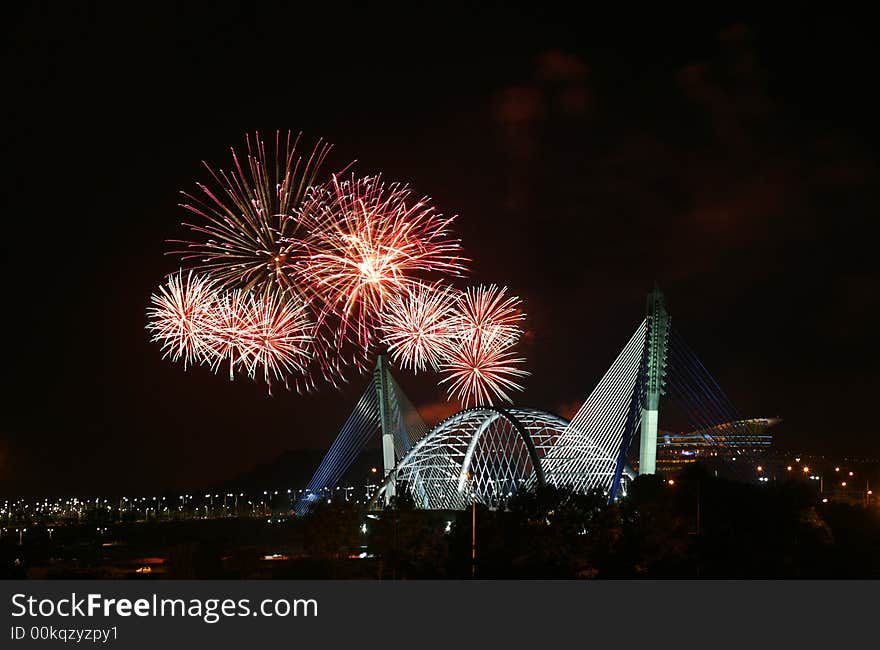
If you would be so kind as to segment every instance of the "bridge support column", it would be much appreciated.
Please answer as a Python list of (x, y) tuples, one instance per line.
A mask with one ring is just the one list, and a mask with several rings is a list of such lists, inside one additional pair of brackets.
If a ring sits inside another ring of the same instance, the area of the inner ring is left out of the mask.
[(393, 475), (396, 464), (394, 433), (389, 422), (390, 413), (386, 361), (384, 356), (380, 355), (377, 360), (374, 377), (374, 381), (377, 393), (382, 439), (383, 469), (383, 477), (387, 479), (391, 474), (391, 479), (388, 483), (385, 492), (385, 504), (389, 505), (396, 494), (396, 482)]
[[(389, 474), (394, 474), (395, 462), (394, 439), (392, 434), (382, 434), (384, 476), (387, 478)], [(385, 502), (387, 506), (396, 494), (396, 481), (393, 475), (385, 490)]]
[(641, 420), (640, 445), (639, 466), (639, 474), (654, 474), (656, 471), (656, 461), (658, 426), (658, 410), (642, 409)]
[(645, 391), (642, 404), (639, 467), (639, 474), (654, 474), (656, 470), (659, 404), (661, 395), (665, 394), (666, 358), (670, 321), (662, 293), (656, 288), (648, 295), (646, 323), (649, 329), (646, 338)]

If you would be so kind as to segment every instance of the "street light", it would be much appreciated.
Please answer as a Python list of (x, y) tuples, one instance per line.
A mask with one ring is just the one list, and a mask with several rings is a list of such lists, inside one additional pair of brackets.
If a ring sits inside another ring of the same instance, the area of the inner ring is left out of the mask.
[(472, 483), (473, 476), (471, 472), (466, 470), (462, 472), (461, 478), (468, 483), (472, 498), (472, 523), (471, 558), (471, 577), (474, 578), (476, 569), (476, 494)]

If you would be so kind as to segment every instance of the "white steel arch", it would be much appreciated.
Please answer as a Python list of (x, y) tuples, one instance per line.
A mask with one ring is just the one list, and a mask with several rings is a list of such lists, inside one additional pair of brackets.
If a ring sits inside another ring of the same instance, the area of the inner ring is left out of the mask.
[(529, 489), (545, 481), (546, 459), (570, 423), (562, 417), (538, 409), (478, 407), (460, 412), (441, 422), (407, 454), (395, 470), (397, 483), (409, 492), (418, 507), (433, 509), (463, 509), (474, 501), (487, 505), (497, 505), (523, 488)]

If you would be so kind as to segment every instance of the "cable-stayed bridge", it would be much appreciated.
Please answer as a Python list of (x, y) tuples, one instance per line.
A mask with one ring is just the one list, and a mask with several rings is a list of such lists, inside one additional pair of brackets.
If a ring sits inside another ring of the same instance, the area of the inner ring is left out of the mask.
[[(392, 475), (395, 465), (412, 449), (413, 445), (426, 436), (430, 430), (418, 412), (403, 392), (391, 373), (384, 356), (379, 356), (372, 378), (320, 464), (296, 506), (296, 514), (304, 514), (310, 505), (326, 487), (334, 487), (374, 437), (381, 435), (383, 468), (385, 478)], [(395, 493), (393, 485), (387, 489), (389, 502)]]
[(295, 510), (302, 515), (323, 490), (334, 487), (371, 440), (381, 435), (384, 482), (374, 501), (389, 504), (399, 489), (406, 489), (420, 508), (461, 508), (474, 501), (496, 505), (519, 490), (541, 485), (567, 486), (581, 492), (600, 490), (614, 500), (621, 494), (626, 478), (636, 474), (627, 462), (638, 438), (638, 474), (653, 474), (656, 470), (660, 400), (674, 402), (709, 449), (723, 450), (725, 456), (745, 455), (768, 442), (752, 421), (744, 419), (672, 323), (662, 293), (657, 288), (648, 295), (647, 314), (570, 421), (538, 409), (479, 407), (460, 412), (429, 429), (392, 375), (384, 357), (379, 357), (372, 379), (319, 466)]

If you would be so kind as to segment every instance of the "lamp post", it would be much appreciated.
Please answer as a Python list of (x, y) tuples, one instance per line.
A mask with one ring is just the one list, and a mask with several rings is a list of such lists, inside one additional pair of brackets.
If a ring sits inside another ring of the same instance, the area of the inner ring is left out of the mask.
[(475, 578), (476, 564), (476, 500), (472, 490), (472, 533), (471, 556), (471, 575), (472, 579)]
[(476, 495), (473, 486), (473, 476), (471, 472), (467, 471), (464, 475), (466, 483), (471, 494), (472, 506), (472, 528), (471, 551), (471, 579), (475, 578), (476, 568)]

